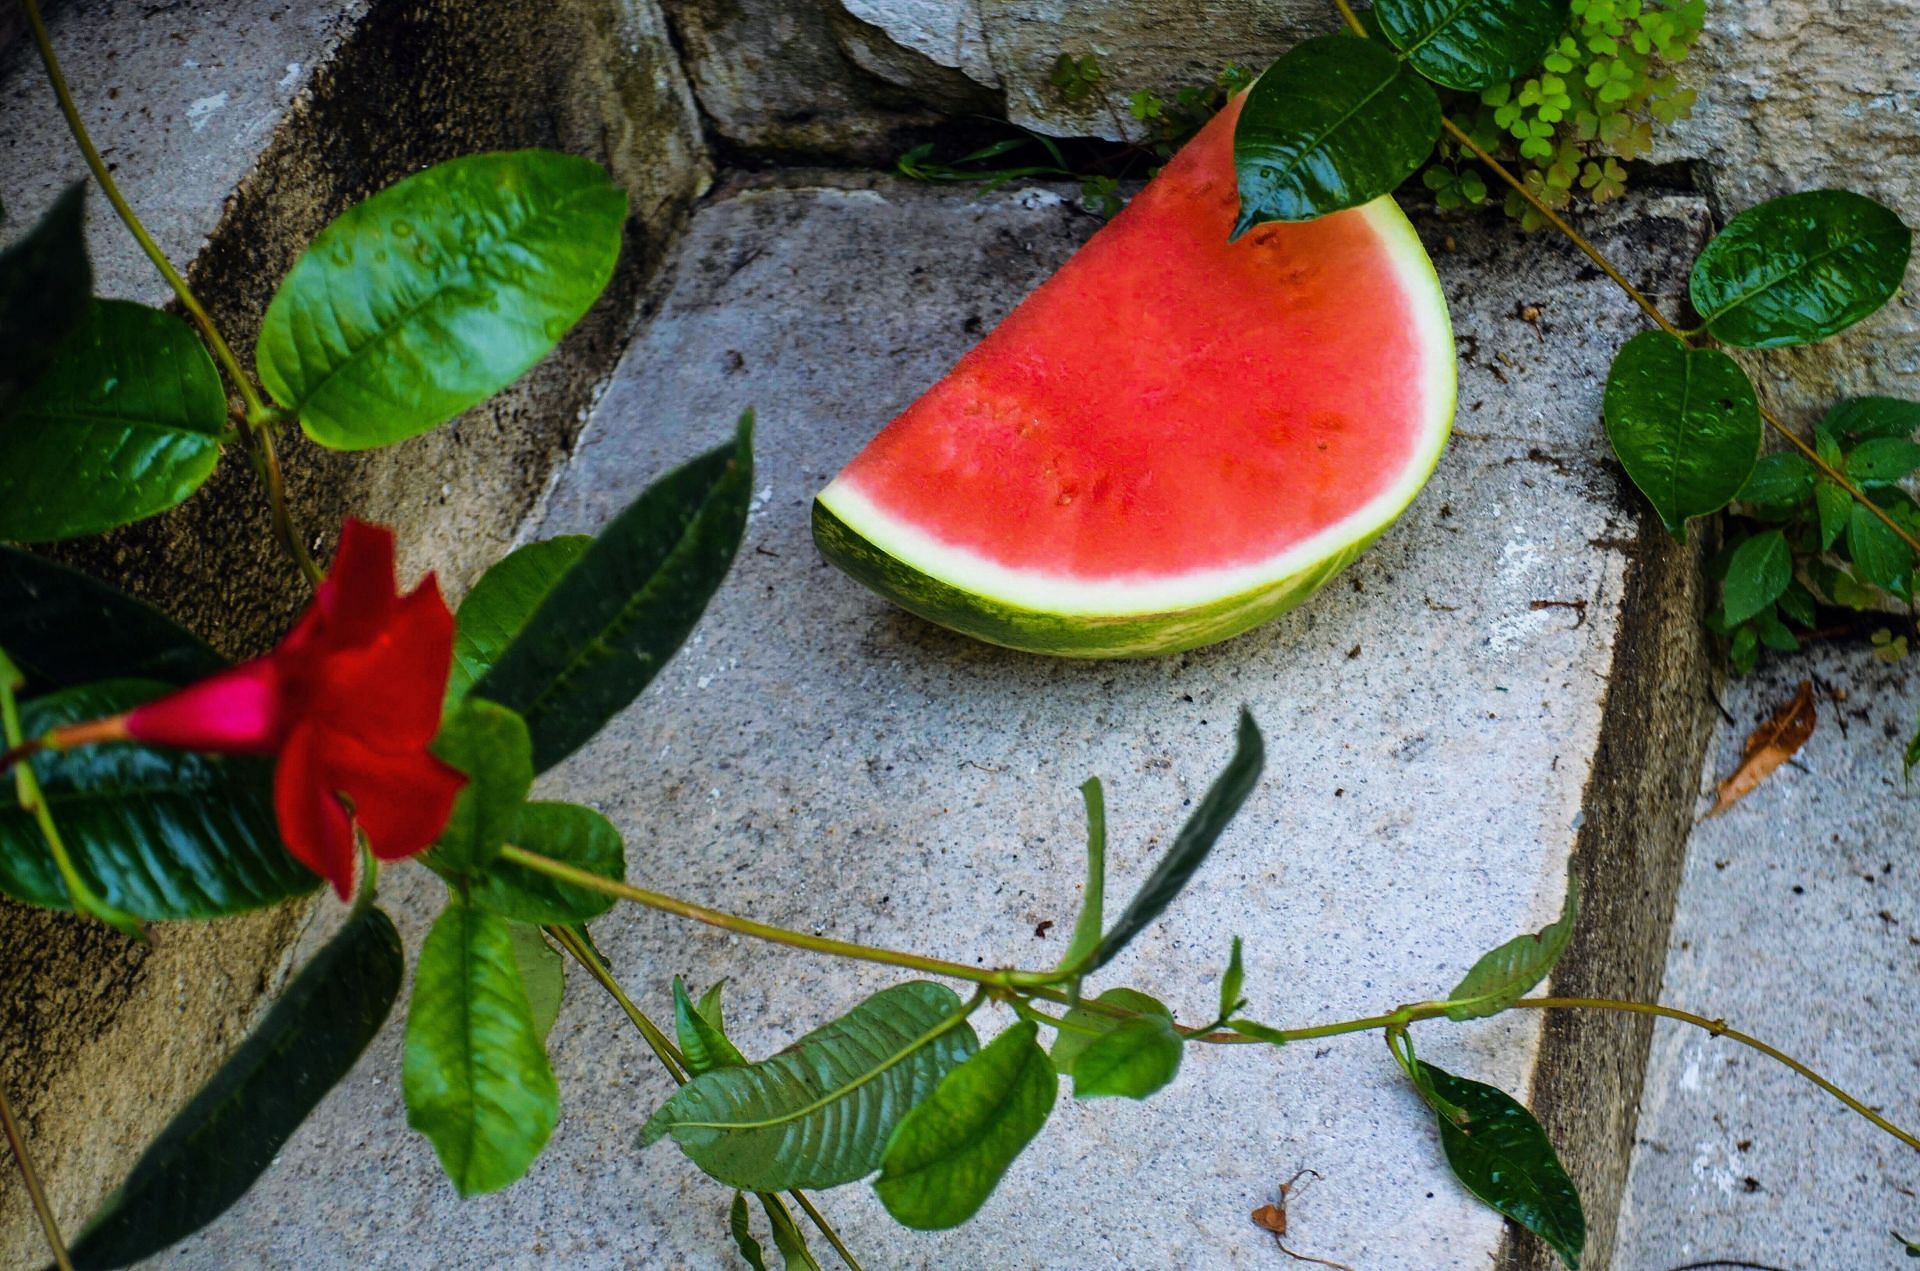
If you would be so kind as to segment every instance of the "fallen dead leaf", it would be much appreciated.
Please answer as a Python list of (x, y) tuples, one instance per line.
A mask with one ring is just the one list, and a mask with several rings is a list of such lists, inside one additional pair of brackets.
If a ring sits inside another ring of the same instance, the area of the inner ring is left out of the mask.
[(1265, 1204), (1251, 1212), (1250, 1217), (1254, 1224), (1275, 1235), (1277, 1247), (1291, 1259), (1332, 1268), (1336, 1271), (1354, 1271), (1345, 1264), (1301, 1253), (1289, 1248), (1282, 1239), (1288, 1232), (1287, 1202), (1301, 1177), (1311, 1175), (1317, 1180), (1321, 1177), (1316, 1170), (1301, 1169), (1288, 1181), (1279, 1185), (1276, 1204)]
[(1284, 1236), (1287, 1231), (1287, 1217), (1285, 1209), (1273, 1204), (1266, 1204), (1251, 1212), (1251, 1220), (1258, 1226), (1278, 1236)]
[(1718, 786), (1717, 799), (1707, 817), (1719, 816), (1756, 789), (1763, 780), (1797, 753), (1812, 735), (1817, 722), (1812, 681), (1801, 681), (1794, 697), (1748, 738), (1739, 767)]

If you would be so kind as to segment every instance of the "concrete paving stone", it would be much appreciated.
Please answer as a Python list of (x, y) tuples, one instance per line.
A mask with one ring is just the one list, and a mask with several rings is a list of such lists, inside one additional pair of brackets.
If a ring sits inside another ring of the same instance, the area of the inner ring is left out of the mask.
[[(1249, 703), (1272, 748), (1267, 778), (1190, 892), (1101, 979), (1156, 991), (1190, 1021), (1210, 1009), (1232, 935), (1246, 937), (1253, 1014), (1289, 1026), (1343, 1018), (1444, 992), (1482, 951), (1554, 914), (1603, 737), (1617, 641), (1644, 637), (1650, 611), (1623, 609), (1636, 517), (1604, 455), (1597, 405), (1610, 350), (1637, 327), (1630, 307), (1553, 242), (1518, 237), (1500, 218), (1421, 226), (1447, 284), (1462, 352), (1461, 418), (1432, 485), (1376, 548), (1304, 609), (1229, 644), (1158, 662), (1083, 664), (1027, 657), (972, 642), (900, 613), (822, 563), (809, 541), (809, 499), (843, 463), (1094, 230), (1061, 189), (955, 192), (848, 174), (803, 174), (727, 190), (696, 214), (658, 311), (629, 351), (529, 537), (595, 530), (666, 468), (725, 438), (742, 407), (759, 409), (757, 495), (740, 561), (693, 639), (640, 702), (542, 784), (541, 794), (596, 805), (627, 833), (633, 878), (806, 931), (989, 963), (1054, 959), (1078, 906), (1084, 852), (1077, 783), (1098, 773), (1109, 788), (1110, 895), (1128, 894), (1228, 755), (1235, 712)], [(1502, 1249), (1503, 1225), (1450, 1180), (1430, 1120), (1373, 1036), (1271, 1052), (1194, 1048), (1176, 1085), (1150, 1102), (1063, 1103), (972, 1224), (944, 1234), (902, 1232), (862, 1185), (824, 1195), (824, 1206), (871, 1267), (1264, 1267), (1288, 1264), (1247, 1215), (1302, 1166), (1323, 1174), (1294, 1201), (1292, 1247), (1368, 1268), (1481, 1268)], [(551, 1043), (564, 1098), (561, 1128), (528, 1179), (502, 1194), (461, 1203), (403, 1117), (397, 1017), (241, 1204), (158, 1265), (357, 1266), (732, 1266), (725, 1193), (667, 1144), (636, 1151), (633, 1134), (671, 1086), (603, 998), (577, 975)], [(727, 976), (730, 1025), (748, 1053), (764, 1055), (900, 977), (622, 909), (595, 924), (596, 937), (644, 1007), (665, 1014), (672, 973), (700, 986)], [(1525, 1095), (1541, 1078), (1536, 1018), (1422, 1029), (1423, 1055)], [(1601, 236), (1627, 231), (1654, 265), (1691, 251), (1704, 222), (1695, 201), (1637, 200)], [(423, 937), (441, 889), (418, 870), (394, 870), (387, 891), (411, 948)]]

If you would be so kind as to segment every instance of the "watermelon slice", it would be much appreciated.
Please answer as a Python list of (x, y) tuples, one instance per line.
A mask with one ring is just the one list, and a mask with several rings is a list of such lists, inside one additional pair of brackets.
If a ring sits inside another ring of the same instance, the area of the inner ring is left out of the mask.
[(966, 634), (1013, 648), (1077, 657), (1145, 656), (1184, 650), (1233, 636), (1299, 603), (1346, 566), (1406, 508), (1434, 470), (1455, 414), (1455, 359), (1448, 312), (1433, 266), (1413, 228), (1391, 198), (1307, 223), (1261, 225), (1229, 243), (1238, 205), (1231, 142), (1238, 100), (1207, 125), (1141, 193), (940, 381), (877, 436), (815, 499), (812, 530), (821, 552), (850, 575), (912, 612)]

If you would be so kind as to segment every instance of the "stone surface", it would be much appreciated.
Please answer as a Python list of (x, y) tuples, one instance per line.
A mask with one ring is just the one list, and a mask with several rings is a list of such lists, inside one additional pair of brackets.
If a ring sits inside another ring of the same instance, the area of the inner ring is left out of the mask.
[[(1920, 994), (1920, 870), (1911, 847), (1920, 835), (1920, 796), (1902, 782), (1899, 754), (1920, 706), (1920, 682), (1907, 662), (1887, 667), (1857, 641), (1769, 662), (1759, 674), (1729, 685), (1723, 700), (1734, 721), (1721, 727), (1700, 778), (1703, 793), (1737, 766), (1744, 737), (1791, 696), (1804, 677), (1847, 693), (1845, 703), (1821, 702), (1818, 729), (1798, 757), (1722, 818), (1702, 822), (1693, 834), (1666, 967), (1662, 999), (1734, 1025), (1794, 1054), (1908, 1129), (1920, 1120), (1920, 1066), (1911, 1041), (1912, 1004)], [(1914, 1195), (1913, 1154), (1792, 1073), (1758, 1054), (1683, 1025), (1662, 1023), (1650, 1061), (1627, 1202), (1620, 1223), (1618, 1266), (1665, 1267), (1706, 1259), (1747, 1260), (1814, 1271), (1902, 1264), (1889, 1230), (1920, 1235), (1920, 1202)]]
[[(824, 175), (735, 188), (697, 214), (660, 310), (624, 360), (532, 536), (595, 530), (666, 467), (722, 439), (743, 406), (760, 409), (756, 506), (739, 564), (689, 645), (634, 708), (542, 784), (545, 793), (602, 807), (627, 833), (633, 878), (802, 930), (991, 963), (1053, 959), (1077, 907), (1084, 845), (1076, 785), (1091, 773), (1107, 779), (1114, 903), (1134, 886), (1228, 753), (1235, 710), (1249, 702), (1272, 747), (1268, 778), (1189, 894), (1104, 977), (1161, 993), (1190, 1021), (1209, 1009), (1232, 934), (1247, 937), (1253, 1011), (1287, 1025), (1346, 1018), (1445, 991), (1481, 951), (1552, 916), (1576, 840), (1597, 912), (1640, 906), (1659, 915), (1642, 979), (1656, 974), (1678, 831), (1663, 848), (1644, 839), (1665, 808), (1618, 809), (1617, 747), (1680, 779), (1682, 816), (1699, 754), (1690, 732), (1648, 730), (1636, 682), (1686, 683), (1698, 630), (1674, 551), (1639, 533), (1598, 431), (1598, 390), (1611, 346), (1634, 326), (1630, 308), (1550, 241), (1514, 237), (1498, 219), (1424, 227), (1454, 301), (1464, 377), (1457, 437), (1427, 492), (1374, 550), (1300, 612), (1226, 645), (1155, 663), (1074, 664), (1010, 654), (946, 633), (892, 609), (818, 560), (807, 533), (810, 495), (877, 429), (1065, 258), (1094, 225), (1045, 188), (973, 197), (884, 179)], [(1177, 1085), (1148, 1104), (1066, 1102), (975, 1223), (943, 1235), (899, 1231), (862, 1186), (827, 1194), (824, 1206), (871, 1266), (1267, 1266), (1277, 1254), (1246, 1216), (1301, 1166), (1325, 1175), (1294, 1200), (1292, 1247), (1370, 1268), (1483, 1268), (1490, 1256), (1539, 1265), (1447, 1176), (1430, 1122), (1372, 1036), (1271, 1052), (1194, 1049)], [(162, 1261), (171, 1266), (332, 1266), (404, 1260), (425, 1247), (444, 1265), (729, 1266), (724, 1194), (666, 1144), (638, 1153), (631, 1136), (670, 1086), (606, 1001), (577, 977), (551, 1042), (564, 1095), (561, 1129), (527, 1181), (499, 1195), (458, 1203), (423, 1141), (403, 1130), (397, 1018), (241, 1205)], [(669, 976), (729, 977), (729, 1020), (748, 1052), (764, 1054), (898, 977), (621, 910), (595, 924), (596, 939), (646, 1008), (663, 1012)], [(1561, 1084), (1576, 1059), (1638, 1072), (1631, 1035), (1598, 1057), (1517, 1018), (1420, 1030), (1424, 1055), (1557, 1108), (1584, 1105)], [(1703, 224), (1696, 202), (1638, 202), (1623, 233), (1662, 258), (1690, 252)], [(441, 893), (416, 871), (392, 871), (391, 901), (416, 945)], [(1567, 974), (1620, 983), (1637, 955), (1585, 937)], [(1583, 1177), (1625, 1168), (1605, 1128), (1564, 1139)], [(1598, 1251), (1613, 1230), (1611, 1195), (1592, 1195)], [(1682, 757), (1639, 754), (1648, 737), (1682, 748)]]

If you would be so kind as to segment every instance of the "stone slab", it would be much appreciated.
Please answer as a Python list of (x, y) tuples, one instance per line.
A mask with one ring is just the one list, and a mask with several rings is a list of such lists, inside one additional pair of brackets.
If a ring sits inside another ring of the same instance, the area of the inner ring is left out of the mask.
[[(1804, 1060), (1900, 1124), (1920, 1123), (1920, 1064), (1912, 1044), (1912, 1005), (1920, 996), (1920, 871), (1911, 848), (1920, 835), (1920, 797), (1900, 777), (1900, 752), (1920, 710), (1920, 679), (1909, 662), (1888, 666), (1857, 641), (1767, 662), (1759, 674), (1729, 684), (1723, 701), (1734, 722), (1721, 726), (1700, 778), (1703, 792), (1736, 767), (1744, 739), (1809, 677), (1846, 693), (1845, 703), (1822, 702), (1818, 727), (1793, 766), (1782, 768), (1725, 816), (1701, 823), (1692, 836), (1665, 972), (1664, 1000), (1732, 1023)], [(1652, 1051), (1619, 1239), (1618, 1266), (1665, 1267), (1707, 1259), (1743, 1260), (1814, 1271), (1900, 1265), (1890, 1229), (1920, 1236), (1913, 1154), (1784, 1068), (1756, 1054), (1681, 1025), (1662, 1024)]]
[[(632, 877), (780, 924), (992, 964), (1056, 958), (1079, 899), (1083, 843), (1076, 785), (1096, 773), (1109, 788), (1110, 892), (1126, 895), (1227, 756), (1235, 711), (1250, 703), (1272, 748), (1268, 777), (1193, 889), (1103, 977), (1161, 993), (1190, 1021), (1210, 1009), (1231, 935), (1246, 936), (1254, 1013), (1294, 1026), (1362, 1014), (1445, 991), (1481, 951), (1552, 916), (1573, 846), (1602, 863), (1665, 811), (1640, 804), (1605, 817), (1609, 744), (1663, 734), (1640, 713), (1614, 715), (1629, 680), (1691, 664), (1624, 658), (1622, 647), (1680, 648), (1698, 628), (1677, 582), (1643, 592), (1649, 549), (1604, 450), (1597, 401), (1610, 350), (1636, 328), (1631, 308), (1551, 241), (1518, 237), (1500, 218), (1423, 226), (1452, 297), (1463, 362), (1459, 430), (1430, 487), (1378, 546), (1304, 609), (1232, 643), (1165, 661), (1089, 664), (1036, 659), (976, 644), (895, 611), (818, 560), (808, 536), (808, 500), (830, 474), (1094, 230), (1061, 189), (949, 192), (882, 178), (805, 174), (729, 190), (698, 212), (661, 304), (605, 393), (533, 536), (595, 530), (664, 469), (725, 437), (742, 407), (759, 408), (758, 497), (738, 565), (688, 646), (635, 707), (543, 783), (544, 793), (600, 806), (628, 834)], [(1302, 1166), (1324, 1175), (1294, 1201), (1292, 1247), (1369, 1268), (1480, 1269), (1495, 1255), (1536, 1266), (1446, 1174), (1432, 1126), (1378, 1043), (1370, 1036), (1264, 1053), (1195, 1048), (1177, 1085), (1145, 1105), (1067, 1101), (974, 1223), (943, 1235), (899, 1231), (862, 1186), (826, 1195), (825, 1207), (870, 1266), (1269, 1266), (1278, 1254), (1246, 1215)], [(561, 1128), (528, 1179), (504, 1193), (461, 1204), (401, 1110), (397, 1019), (234, 1211), (161, 1261), (175, 1267), (404, 1265), (428, 1250), (439, 1265), (730, 1267), (725, 1195), (666, 1144), (638, 1153), (632, 1134), (671, 1087), (606, 1002), (577, 977), (551, 1042), (564, 1095)], [(644, 1007), (662, 1013), (670, 975), (729, 979), (729, 1020), (746, 1050), (763, 1055), (897, 977), (620, 910), (595, 924), (596, 937)], [(1535, 1018), (1422, 1029), (1423, 1053), (1443, 1066), (1566, 1104)], [(1657, 260), (1689, 252), (1703, 224), (1695, 201), (1639, 201), (1601, 235), (1626, 234)], [(1667, 854), (1648, 849), (1645, 868), (1588, 871), (1596, 906), (1658, 908)], [(410, 946), (422, 937), (441, 890), (417, 871), (394, 871), (391, 896)], [(1609, 1140), (1574, 1134), (1575, 1167), (1608, 1177)], [(1612, 1231), (1613, 1196), (1591, 1195), (1600, 1248)], [(1638, 1073), (1630, 1040), (1593, 1061)], [(1575, 952), (1603, 979), (1630, 958)]]

